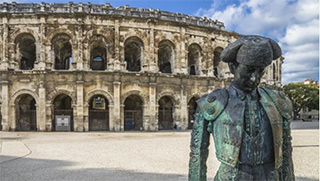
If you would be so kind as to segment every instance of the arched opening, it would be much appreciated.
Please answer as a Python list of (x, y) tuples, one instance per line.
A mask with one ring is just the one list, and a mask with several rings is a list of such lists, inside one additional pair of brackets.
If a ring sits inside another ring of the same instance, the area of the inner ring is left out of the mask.
[(16, 53), (18, 53), (18, 59), (20, 62), (20, 69), (23, 70), (30, 70), (34, 68), (34, 64), (36, 60), (36, 47), (35, 43), (36, 43), (35, 39), (32, 35), (27, 33), (23, 33), (17, 37), (15, 41), (17, 50)]
[(92, 70), (105, 70), (107, 67), (107, 45), (106, 41), (104, 37), (100, 35), (94, 35), (90, 40), (90, 66)]
[(66, 34), (58, 34), (52, 39), (52, 43), (54, 52), (55, 64), (55, 69), (58, 70), (67, 70), (69, 69), (72, 62), (72, 49), (71, 38)]
[(36, 102), (34, 98), (30, 95), (28, 94), (24, 94), (20, 96), (17, 99), (15, 103), (16, 107), (16, 131), (35, 131), (37, 130), (36, 115)]
[(89, 105), (89, 131), (109, 131), (109, 103), (107, 99), (103, 96), (101, 95), (97, 95), (92, 98), (91, 99)]
[(192, 129), (193, 128), (193, 124), (195, 120), (195, 115), (197, 107), (197, 102), (196, 102), (198, 99), (194, 97), (192, 97), (189, 102), (188, 105), (188, 129)]
[(199, 69), (198, 71), (199, 65), (201, 54), (201, 47), (197, 44), (191, 44), (188, 48), (188, 69), (189, 75), (199, 75)]
[(173, 102), (170, 97), (166, 96), (163, 96), (159, 101), (158, 119), (158, 126), (159, 130), (171, 130), (173, 127), (174, 121), (173, 116), (174, 106)]
[(159, 71), (163, 73), (172, 73), (173, 71), (174, 53), (174, 46), (170, 41), (166, 40), (159, 42), (158, 53), (158, 63)]
[(221, 61), (221, 60), (220, 56), (222, 51), (223, 51), (223, 48), (219, 47), (217, 47), (216, 49), (215, 47), (214, 53), (213, 66), (214, 76), (218, 78), (222, 76), (220, 74), (221, 68), (221, 66), (219, 66)]
[(143, 128), (143, 102), (141, 98), (139, 96), (135, 95), (129, 95), (131, 96), (127, 97), (124, 103), (124, 127), (125, 131), (136, 130), (142, 130)]
[(137, 72), (141, 71), (141, 63), (143, 56), (143, 44), (141, 40), (139, 38), (135, 37), (132, 37), (125, 41), (125, 50), (124, 48), (125, 54), (125, 63), (128, 71), (132, 71)]
[(54, 131), (73, 131), (73, 127), (74, 123), (73, 122), (73, 117), (72, 100), (68, 95), (64, 94), (61, 94), (55, 98), (54, 101), (54, 116), (52, 126), (53, 124)]

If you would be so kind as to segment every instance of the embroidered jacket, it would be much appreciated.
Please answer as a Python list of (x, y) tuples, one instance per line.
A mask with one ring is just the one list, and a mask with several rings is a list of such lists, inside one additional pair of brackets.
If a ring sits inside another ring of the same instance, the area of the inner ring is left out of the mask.
[[(206, 161), (208, 156), (209, 136), (212, 132), (215, 145), (217, 159), (224, 164), (234, 167), (238, 164), (243, 131), (245, 101), (231, 94), (229, 89), (219, 89), (221, 90), (216, 90), (207, 95), (203, 96), (198, 102), (198, 107), (192, 133), (191, 144), (191, 149), (189, 167), (189, 180), (195, 181), (206, 180)], [(279, 180), (294, 180), (292, 157), (292, 150), (289, 120), (291, 119), (292, 109), (292, 102), (281, 92), (275, 91), (265, 88), (257, 88), (260, 98), (260, 102), (266, 113), (271, 125), (273, 137), (274, 150), (275, 170), (279, 171)]]

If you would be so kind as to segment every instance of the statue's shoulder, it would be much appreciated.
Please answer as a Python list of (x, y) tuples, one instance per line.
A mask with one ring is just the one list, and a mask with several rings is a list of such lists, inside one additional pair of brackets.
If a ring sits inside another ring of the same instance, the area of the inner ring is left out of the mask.
[(287, 97), (285, 95), (282, 91), (273, 90), (265, 87), (259, 87), (258, 89), (261, 96), (269, 96), (272, 100), (273, 103), (277, 108), (282, 115), (284, 117), (289, 120), (290, 119), (292, 118), (292, 110), (293, 112), (292, 104), (291, 100)]
[(217, 89), (212, 92), (203, 96), (197, 101), (201, 114), (203, 114), (204, 118), (207, 120), (215, 120), (221, 113), (224, 109), (228, 102), (229, 95), (227, 90), (225, 89)]

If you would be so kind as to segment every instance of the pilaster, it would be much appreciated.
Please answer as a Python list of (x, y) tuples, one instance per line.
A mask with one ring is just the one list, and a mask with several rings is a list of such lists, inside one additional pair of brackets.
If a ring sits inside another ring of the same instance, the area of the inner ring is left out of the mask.
[(1, 94), (2, 98), (1, 112), (2, 116), (2, 130), (7, 131), (11, 130), (10, 129), (9, 120), (9, 92), (8, 81), (6, 80), (6, 76), (4, 73), (2, 76), (1, 87), (2, 85), (2, 90)]
[(76, 113), (74, 113), (75, 117), (74, 122), (74, 131), (84, 131), (84, 85), (83, 76), (82, 74), (78, 74), (77, 76), (76, 87), (77, 102), (76, 109)]
[(121, 64), (122, 64), (124, 63), (120, 61), (120, 52), (119, 48), (120, 44), (120, 24), (119, 20), (115, 20), (115, 24), (114, 37), (114, 43), (115, 41), (114, 46), (115, 46), (114, 49), (115, 50), (114, 63), (113, 69), (116, 71), (122, 70), (121, 69)]
[(116, 81), (113, 82), (114, 103), (113, 112), (109, 112), (114, 115), (112, 116), (113, 118), (114, 119), (110, 120), (110, 131), (121, 131), (123, 130), (123, 126), (121, 126), (121, 111), (120, 104), (121, 106), (120, 99), (120, 90), (121, 82), (120, 82), (116, 80)]
[(157, 109), (156, 92), (156, 88), (157, 84), (155, 83), (149, 83), (149, 111), (146, 116), (148, 117), (148, 122), (145, 126), (144, 130), (152, 131), (156, 131), (158, 130), (157, 113)]
[[(46, 131), (46, 98), (46, 90), (44, 86), (44, 80), (40, 80), (39, 91), (39, 103), (37, 103), (37, 107), (39, 107), (39, 109), (37, 109), (37, 125), (38, 131)], [(43, 77), (43, 75), (40, 76)]]

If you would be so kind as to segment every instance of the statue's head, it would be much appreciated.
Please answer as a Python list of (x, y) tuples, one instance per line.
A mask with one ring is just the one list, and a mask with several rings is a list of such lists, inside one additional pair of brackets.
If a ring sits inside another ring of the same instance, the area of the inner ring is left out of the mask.
[(240, 89), (246, 92), (250, 92), (254, 90), (258, 86), (263, 75), (266, 67), (271, 64), (272, 60), (278, 59), (281, 55), (281, 49), (277, 43), (273, 40), (269, 38), (253, 35), (246, 36), (242, 36), (233, 43), (229, 45), (222, 51), (221, 56), (221, 60), (227, 63), (232, 74), (234, 74), (234, 84)]

